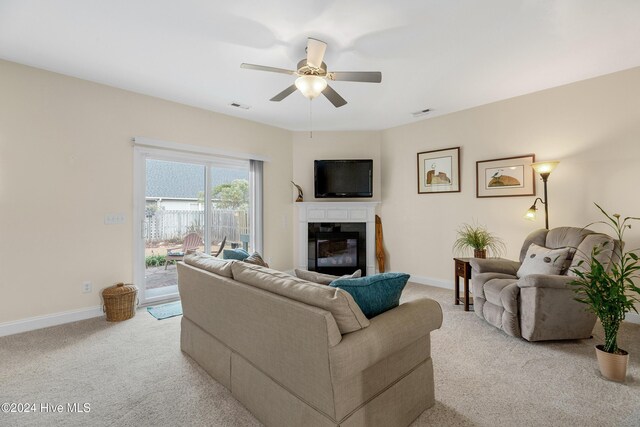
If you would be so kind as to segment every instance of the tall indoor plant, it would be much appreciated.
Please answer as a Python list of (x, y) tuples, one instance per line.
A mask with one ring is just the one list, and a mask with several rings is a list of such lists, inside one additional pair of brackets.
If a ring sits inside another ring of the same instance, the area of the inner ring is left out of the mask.
[[(619, 328), (627, 313), (633, 310), (638, 313), (635, 303), (640, 301), (640, 289), (633, 280), (640, 278), (637, 273), (640, 268), (638, 250), (623, 251), (624, 235), (631, 226), (630, 222), (640, 220), (636, 217), (627, 217), (623, 218), (618, 214), (610, 215), (597, 204), (595, 204), (607, 220), (597, 221), (591, 224), (605, 224), (613, 230), (620, 246), (606, 247), (614, 243), (608, 242), (595, 247), (590, 255), (587, 255), (586, 266), (584, 260), (580, 261), (572, 271), (576, 277), (571, 283), (578, 294), (576, 300), (587, 305), (589, 310), (596, 314), (603, 326), (605, 337), (604, 344), (595, 346), (601, 373), (607, 378), (619, 381), (625, 380), (628, 360), (628, 353), (618, 347), (617, 339)], [(600, 262), (599, 255), (606, 250), (612, 250), (610, 264)]]
[(486, 258), (487, 249), (491, 251), (494, 256), (499, 256), (505, 251), (505, 244), (501, 239), (490, 232), (482, 225), (471, 225), (466, 223), (461, 225), (457, 232), (457, 237), (453, 246), (454, 252), (463, 253), (470, 249), (473, 249), (475, 258)]

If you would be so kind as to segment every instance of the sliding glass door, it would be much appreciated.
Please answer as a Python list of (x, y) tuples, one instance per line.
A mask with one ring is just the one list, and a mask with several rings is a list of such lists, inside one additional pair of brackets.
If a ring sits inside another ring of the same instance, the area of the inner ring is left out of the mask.
[(255, 225), (253, 200), (255, 193), (249, 160), (216, 159), (209, 156), (200, 156), (140, 149), (136, 152), (136, 209), (139, 228), (136, 238), (136, 258), (134, 276), (140, 291), (141, 303), (148, 304), (178, 298), (176, 263), (182, 260), (187, 251), (196, 250), (215, 255), (222, 252), (223, 248), (244, 248), (248, 251), (254, 250), (255, 240), (252, 231)]
[(144, 246), (145, 262), (144, 289), (146, 298), (166, 296), (177, 292), (177, 273), (174, 262), (181, 260), (187, 250), (193, 249), (204, 250), (205, 209), (204, 199), (206, 180), (206, 165), (146, 158), (145, 163), (145, 182)]

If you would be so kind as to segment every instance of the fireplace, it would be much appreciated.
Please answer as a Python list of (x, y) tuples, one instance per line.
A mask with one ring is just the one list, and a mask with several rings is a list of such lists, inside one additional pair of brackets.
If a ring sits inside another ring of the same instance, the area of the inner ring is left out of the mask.
[(339, 275), (350, 274), (360, 268), (366, 276), (366, 223), (308, 223), (308, 270), (329, 274)]
[[(372, 275), (376, 273), (375, 242), (375, 211), (379, 202), (335, 202), (324, 201), (320, 202), (295, 202), (296, 210), (298, 214), (295, 250), (296, 254), (296, 267), (300, 269), (309, 270), (339, 275), (349, 273), (361, 268), (363, 275)], [(318, 250), (318, 240), (334, 240), (334, 233), (342, 234), (342, 238), (347, 241), (335, 246), (327, 246), (323, 243), (321, 248), (340, 252), (344, 257), (327, 257), (325, 252), (320, 253), (320, 263), (317, 258)], [(354, 239), (357, 232), (357, 254), (354, 258), (354, 243), (349, 239)], [(357, 257), (357, 265), (352, 267), (353, 259)]]

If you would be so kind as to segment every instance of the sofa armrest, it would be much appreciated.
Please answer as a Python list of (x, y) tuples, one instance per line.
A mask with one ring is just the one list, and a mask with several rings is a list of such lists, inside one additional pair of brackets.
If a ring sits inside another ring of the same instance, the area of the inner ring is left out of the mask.
[(576, 278), (563, 275), (552, 275), (532, 274), (534, 275), (529, 275), (522, 278), (518, 281), (518, 286), (521, 288), (544, 288), (567, 289), (571, 289), (570, 282)]
[(474, 258), (469, 261), (474, 273), (486, 273), (488, 272), (501, 273), (515, 276), (521, 264), (522, 263), (502, 258), (490, 258), (486, 259)]
[(436, 301), (426, 298), (422, 298), (404, 303), (393, 309), (372, 318), (368, 327), (342, 336), (341, 342), (329, 350), (332, 376), (337, 379), (362, 371), (412, 343), (436, 329), (440, 328), (442, 321), (442, 309)]

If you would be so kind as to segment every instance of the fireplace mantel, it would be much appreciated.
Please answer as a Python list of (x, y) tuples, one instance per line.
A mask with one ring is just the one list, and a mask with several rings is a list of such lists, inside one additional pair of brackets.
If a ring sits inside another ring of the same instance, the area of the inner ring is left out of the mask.
[(343, 223), (366, 223), (366, 275), (374, 275), (376, 270), (375, 255), (375, 211), (380, 202), (298, 202), (294, 204), (298, 211), (298, 224), (297, 257), (296, 264), (297, 268), (306, 270), (308, 266), (308, 223), (334, 222)]

